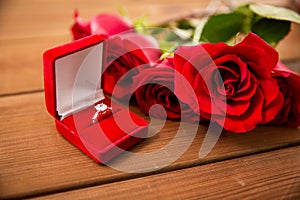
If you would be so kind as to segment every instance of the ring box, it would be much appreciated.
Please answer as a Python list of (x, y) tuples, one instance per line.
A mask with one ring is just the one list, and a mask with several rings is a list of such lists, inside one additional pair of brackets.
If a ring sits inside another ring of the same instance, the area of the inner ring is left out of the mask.
[[(148, 122), (142, 118), (108, 98), (104, 96), (101, 86), (101, 78), (102, 72), (105, 68), (106, 45), (104, 37), (94, 35), (48, 50), (43, 54), (45, 101), (48, 112), (55, 118), (56, 128), (65, 138), (80, 149), (98, 163), (105, 163), (135, 144), (147, 136), (147, 132)], [(97, 122), (93, 122), (93, 117), (97, 111), (94, 107), (99, 104), (104, 105), (111, 109), (111, 115), (97, 118)]]

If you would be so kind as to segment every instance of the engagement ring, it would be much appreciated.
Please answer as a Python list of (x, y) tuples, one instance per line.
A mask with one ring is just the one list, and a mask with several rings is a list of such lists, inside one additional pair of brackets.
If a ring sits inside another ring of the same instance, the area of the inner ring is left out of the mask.
[(112, 114), (112, 110), (110, 106), (109, 108), (106, 104), (103, 103), (102, 103), (95, 105), (96, 112), (93, 117), (92, 119), (93, 123), (95, 123), (102, 120), (103, 119), (111, 115)]

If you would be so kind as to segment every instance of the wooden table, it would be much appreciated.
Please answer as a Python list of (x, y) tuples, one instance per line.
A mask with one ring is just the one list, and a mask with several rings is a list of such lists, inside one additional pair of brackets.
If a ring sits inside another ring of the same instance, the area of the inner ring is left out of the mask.
[[(131, 20), (148, 14), (150, 22), (157, 23), (190, 13), (195, 8), (204, 8), (209, 1), (177, 0), (157, 0), (95, 1), (26, 0), (0, 1), (0, 81), (0, 198), (20, 198), (63, 199), (173, 199), (245, 199), (300, 199), (300, 130), (296, 128), (261, 126), (248, 134), (232, 134), (224, 131), (213, 150), (204, 158), (199, 158), (198, 154), (207, 128), (205, 125), (199, 125), (198, 132), (192, 144), (180, 158), (170, 165), (158, 171), (140, 174), (136, 173), (125, 173), (94, 162), (62, 137), (56, 130), (53, 119), (46, 111), (44, 101), (42, 64), (42, 53), (45, 49), (65, 43), (71, 40), (69, 28), (73, 22), (72, 16), (74, 9), (78, 8), (82, 17), (87, 18), (101, 12), (110, 12), (117, 13), (118, 6), (123, 6), (127, 9)], [(300, 26), (293, 24), (291, 33), (278, 47), (282, 59), (286, 60), (289, 66), (299, 71), (300, 49)], [(149, 152), (159, 149), (172, 140), (177, 130), (178, 122), (168, 121), (160, 133), (153, 137), (143, 141), (130, 150), (134, 152)], [(274, 4), (289, 5), (290, 1), (266, 1)], [(118, 156), (114, 162), (122, 162), (123, 156)]]

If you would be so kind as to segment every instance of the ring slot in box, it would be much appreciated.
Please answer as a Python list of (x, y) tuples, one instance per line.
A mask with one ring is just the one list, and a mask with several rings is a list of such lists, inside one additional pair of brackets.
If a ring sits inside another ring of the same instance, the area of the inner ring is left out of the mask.
[[(44, 77), (45, 97), (47, 110), (55, 119), (57, 130), (68, 140), (97, 162), (104, 163), (112, 159), (126, 149), (134, 145), (147, 135), (147, 130), (148, 122), (104, 96), (101, 86), (101, 78), (104, 60), (106, 55), (105, 49), (106, 45), (103, 37), (94, 35), (46, 51), (43, 56), (44, 66)], [(104, 106), (99, 108), (99, 104)]]

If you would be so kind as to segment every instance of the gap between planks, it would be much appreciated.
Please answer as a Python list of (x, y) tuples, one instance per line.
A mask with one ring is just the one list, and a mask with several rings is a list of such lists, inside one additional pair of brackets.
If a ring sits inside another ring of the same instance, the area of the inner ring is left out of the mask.
[[(1, 197), (5, 198), (26, 197), (93, 186), (138, 177), (138, 175), (123, 173), (95, 163), (70, 144), (59, 135), (55, 129), (53, 121), (45, 109), (43, 93), (34, 93), (0, 98), (0, 124), (1, 130), (0, 161)], [(300, 130), (283, 127), (273, 127), (261, 126), (249, 133), (243, 134), (235, 134), (224, 132), (217, 144), (209, 155), (203, 159), (198, 159), (198, 153), (206, 131), (206, 125), (200, 125), (195, 140), (187, 151), (178, 160), (162, 170), (154, 173), (160, 173), (220, 161), (297, 145), (300, 143)], [(167, 121), (166, 125), (158, 135), (143, 141), (131, 149), (132, 152), (150, 152), (160, 148), (167, 144), (175, 136), (178, 126), (178, 122), (171, 121)], [(112, 161), (121, 164), (127, 161), (125, 157), (120, 156)], [(152, 173), (139, 175), (139, 176), (145, 176)], [(143, 115), (137, 110), (138, 114)]]
[(61, 199), (83, 199), (87, 198), (97, 199), (101, 198), (110, 199), (137, 199), (142, 196), (145, 199), (225, 199), (259, 199), (263, 198), (274, 199), (295, 199), (300, 197), (300, 146), (237, 158), (220, 162), (178, 170), (118, 182), (70, 191), (44, 196), (37, 197), (42, 200)]

